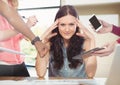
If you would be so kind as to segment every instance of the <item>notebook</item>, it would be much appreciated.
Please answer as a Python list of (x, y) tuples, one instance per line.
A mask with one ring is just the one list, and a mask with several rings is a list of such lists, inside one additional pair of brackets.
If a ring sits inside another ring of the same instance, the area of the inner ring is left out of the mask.
[[(110, 70), (110, 72), (105, 84), (106, 85), (120, 85), (120, 44), (118, 44), (115, 49), (115, 53), (114, 56)], [(106, 67), (106, 69), (107, 69), (107, 68)]]

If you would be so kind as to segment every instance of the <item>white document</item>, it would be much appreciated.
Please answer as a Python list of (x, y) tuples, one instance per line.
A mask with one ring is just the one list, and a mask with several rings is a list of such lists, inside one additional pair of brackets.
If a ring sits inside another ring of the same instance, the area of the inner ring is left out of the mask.
[(17, 51), (6, 48), (2, 47), (0, 47), (0, 51), (3, 51), (15, 54), (24, 55), (26, 55), (24, 53)]

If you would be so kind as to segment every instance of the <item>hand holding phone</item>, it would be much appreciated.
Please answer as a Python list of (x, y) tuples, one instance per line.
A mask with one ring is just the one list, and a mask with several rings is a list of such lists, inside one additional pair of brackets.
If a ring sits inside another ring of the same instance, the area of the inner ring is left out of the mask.
[(92, 25), (94, 28), (96, 32), (100, 30), (102, 27), (101, 23), (99, 21), (95, 15), (93, 15), (89, 20)]

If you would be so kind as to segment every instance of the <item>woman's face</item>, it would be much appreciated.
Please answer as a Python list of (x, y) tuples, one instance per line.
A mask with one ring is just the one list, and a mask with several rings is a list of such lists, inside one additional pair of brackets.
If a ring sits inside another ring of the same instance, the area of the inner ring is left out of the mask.
[(59, 22), (58, 27), (60, 35), (66, 40), (68, 40), (73, 36), (76, 31), (76, 26), (75, 21), (76, 21), (74, 16), (68, 15), (60, 18), (59, 17)]

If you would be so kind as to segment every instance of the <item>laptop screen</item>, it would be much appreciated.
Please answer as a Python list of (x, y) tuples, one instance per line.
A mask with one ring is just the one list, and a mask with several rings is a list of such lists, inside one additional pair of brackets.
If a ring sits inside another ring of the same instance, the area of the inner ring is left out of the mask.
[(120, 44), (118, 44), (117, 46), (116, 44), (115, 52), (112, 63), (109, 75), (107, 81), (106, 79), (106, 84), (104, 85), (120, 85)]

